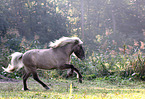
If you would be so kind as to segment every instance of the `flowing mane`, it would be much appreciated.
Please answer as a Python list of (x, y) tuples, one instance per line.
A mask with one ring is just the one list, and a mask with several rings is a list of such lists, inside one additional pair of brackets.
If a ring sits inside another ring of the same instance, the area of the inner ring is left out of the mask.
[(73, 42), (78, 41), (80, 43), (78, 44), (83, 44), (83, 42), (77, 37), (64, 37), (60, 38), (60, 39), (53, 42), (50, 42), (49, 47), (54, 48), (61, 47), (69, 43), (75, 43)]

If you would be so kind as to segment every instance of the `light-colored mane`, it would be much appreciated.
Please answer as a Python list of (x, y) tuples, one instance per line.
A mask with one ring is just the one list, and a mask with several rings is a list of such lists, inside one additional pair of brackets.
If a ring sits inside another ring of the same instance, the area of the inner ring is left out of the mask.
[(49, 47), (54, 48), (61, 47), (69, 43), (75, 43), (73, 42), (78, 41), (80, 43), (78, 44), (83, 44), (83, 42), (77, 37), (64, 37), (60, 38), (60, 39), (53, 42), (50, 42)]

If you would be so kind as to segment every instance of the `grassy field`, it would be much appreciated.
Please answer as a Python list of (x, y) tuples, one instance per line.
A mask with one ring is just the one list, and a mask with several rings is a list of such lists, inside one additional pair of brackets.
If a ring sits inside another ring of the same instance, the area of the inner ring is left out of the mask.
[(44, 82), (48, 84), (51, 89), (50, 90), (46, 90), (40, 85), (32, 79), (29, 79), (28, 82), (28, 89), (29, 87), (30, 91), (22, 91), (22, 80), (21, 80), (17, 82), (0, 82), (0, 99), (33, 99), (31, 98), (38, 99), (48, 98), (51, 99), (125, 99), (123, 98), (132, 99), (144, 99), (145, 95), (145, 82), (141, 81), (134, 81), (124, 80), (116, 81), (106, 80), (102, 78), (98, 78), (98, 79), (92, 81), (84, 80), (82, 84), (80, 84), (75, 80), (56, 79), (48, 79), (50, 80), (43, 79)]

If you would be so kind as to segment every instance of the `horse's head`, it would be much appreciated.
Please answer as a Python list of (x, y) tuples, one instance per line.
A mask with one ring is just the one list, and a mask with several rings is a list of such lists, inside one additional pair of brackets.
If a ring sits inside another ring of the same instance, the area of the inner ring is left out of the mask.
[(82, 46), (82, 44), (76, 44), (73, 51), (78, 58), (82, 60), (85, 59), (85, 54), (84, 50)]
[(75, 55), (82, 60), (85, 59), (85, 54), (82, 46), (83, 42), (77, 37), (63, 37), (61, 38), (60, 39), (55, 41), (56, 42), (51, 42), (49, 46), (52, 48), (56, 48), (54, 49), (59, 48), (65, 46), (66, 49), (66, 45), (72, 44), (70, 45), (72, 46), (68, 46), (67, 49), (71, 49), (69, 51), (71, 52), (68, 54), (72, 54), (73, 51)]

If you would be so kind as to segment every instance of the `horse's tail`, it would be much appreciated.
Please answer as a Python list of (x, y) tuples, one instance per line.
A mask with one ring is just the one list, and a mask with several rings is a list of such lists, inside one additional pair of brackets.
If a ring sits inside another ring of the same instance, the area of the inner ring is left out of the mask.
[(23, 62), (22, 61), (23, 53), (17, 52), (16, 52), (11, 55), (12, 56), (11, 63), (12, 64), (9, 64), (7, 68), (1, 67), (5, 70), (4, 71), (11, 73), (15, 71), (16, 69), (17, 71), (24, 66)]

